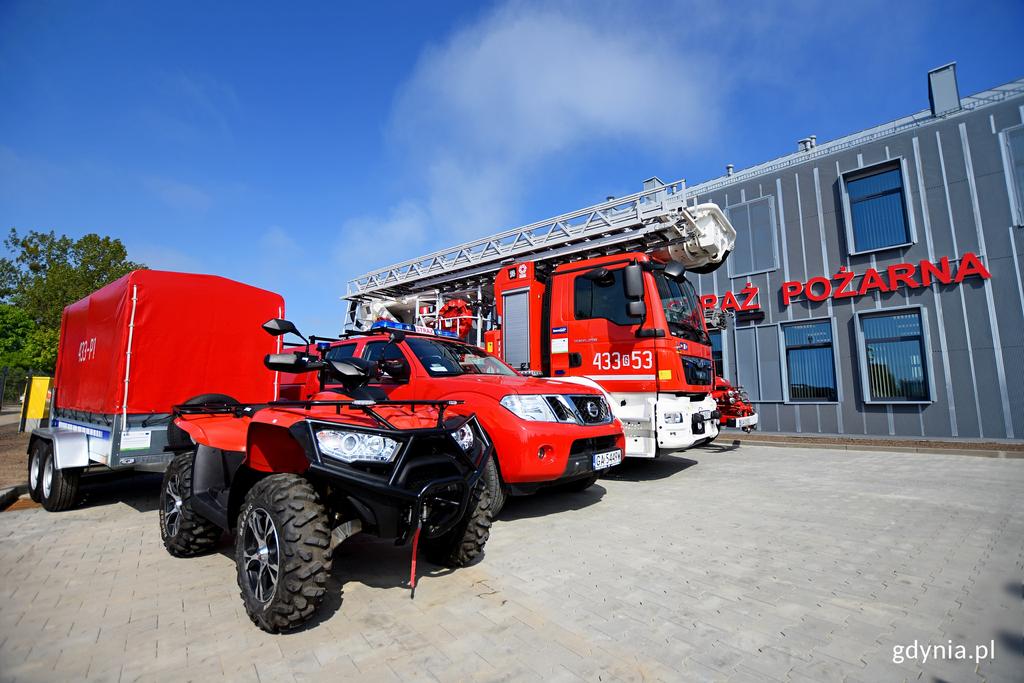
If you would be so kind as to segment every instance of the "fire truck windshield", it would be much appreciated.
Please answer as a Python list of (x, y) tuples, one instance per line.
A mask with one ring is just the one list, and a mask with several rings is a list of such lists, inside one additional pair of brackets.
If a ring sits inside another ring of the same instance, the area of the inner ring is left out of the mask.
[(656, 272), (655, 277), (658, 287), (658, 291), (670, 331), (690, 340), (705, 344), (711, 344), (703, 323), (703, 313), (693, 286), (686, 279), (680, 282), (667, 277), (663, 272)]
[(470, 345), (428, 338), (411, 336), (406, 339), (409, 346), (428, 373), (435, 377), (454, 376), (466, 374), (484, 374), (514, 376), (515, 372), (499, 360), (479, 349)]

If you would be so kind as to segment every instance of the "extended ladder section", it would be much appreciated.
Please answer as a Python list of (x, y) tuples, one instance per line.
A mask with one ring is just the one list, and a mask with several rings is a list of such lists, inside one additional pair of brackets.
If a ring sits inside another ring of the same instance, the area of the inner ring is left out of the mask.
[(551, 262), (624, 251), (667, 247), (671, 256), (691, 269), (706, 272), (717, 268), (732, 248), (736, 233), (721, 210), (714, 204), (687, 205), (685, 181), (666, 185), (652, 178), (639, 193), (575, 211), (366, 273), (348, 282), (346, 299), (370, 308), (373, 301), (391, 300), (429, 292), (465, 290), (487, 283), (504, 263), (525, 260)]

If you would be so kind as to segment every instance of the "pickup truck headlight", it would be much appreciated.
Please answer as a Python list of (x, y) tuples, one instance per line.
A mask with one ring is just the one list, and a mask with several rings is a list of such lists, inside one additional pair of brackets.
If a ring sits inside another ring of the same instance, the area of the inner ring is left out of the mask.
[(557, 418), (543, 395), (513, 395), (504, 396), (500, 401), (501, 405), (519, 417), (524, 420), (558, 422)]
[(392, 439), (376, 434), (343, 430), (323, 429), (316, 432), (316, 440), (321, 453), (326, 456), (338, 459), (348, 463), (357, 462), (391, 463), (397, 452), (399, 443)]

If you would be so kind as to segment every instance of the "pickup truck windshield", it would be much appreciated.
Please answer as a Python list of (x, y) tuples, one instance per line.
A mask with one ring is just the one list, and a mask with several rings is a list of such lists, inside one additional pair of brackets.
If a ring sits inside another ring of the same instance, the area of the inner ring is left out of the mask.
[(466, 374), (483, 374), (513, 376), (517, 374), (503, 363), (479, 349), (470, 345), (419, 337), (408, 337), (407, 344), (430, 375), (435, 377), (454, 376)]
[(665, 276), (663, 272), (656, 272), (655, 277), (662, 304), (667, 321), (672, 332), (691, 340), (706, 344), (710, 344), (703, 321), (703, 312), (692, 285), (687, 281), (678, 282)]

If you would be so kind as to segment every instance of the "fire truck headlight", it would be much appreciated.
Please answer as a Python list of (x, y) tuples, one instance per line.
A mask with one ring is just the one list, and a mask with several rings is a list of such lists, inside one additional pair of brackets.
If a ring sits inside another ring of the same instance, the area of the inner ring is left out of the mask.
[(683, 422), (683, 417), (682, 413), (678, 412), (666, 412), (664, 415), (664, 419), (665, 423), (670, 424), (678, 424)]
[(320, 451), (323, 455), (350, 463), (358, 461), (365, 462), (388, 463), (392, 461), (398, 449), (398, 442), (378, 434), (350, 431), (327, 429), (322, 429), (316, 432), (316, 440)]
[(557, 422), (557, 419), (544, 396), (540, 395), (513, 395), (504, 396), (500, 401), (501, 405), (517, 416), (524, 420)]

